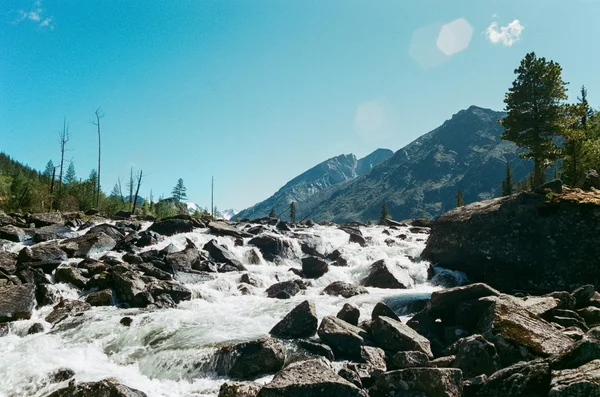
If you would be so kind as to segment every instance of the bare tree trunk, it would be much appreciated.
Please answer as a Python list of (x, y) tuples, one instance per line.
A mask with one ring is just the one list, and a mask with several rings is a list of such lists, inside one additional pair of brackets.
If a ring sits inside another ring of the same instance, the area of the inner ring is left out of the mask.
[(97, 126), (98, 140), (98, 168), (97, 172), (96, 195), (96, 208), (99, 209), (100, 187), (101, 158), (101, 138), (100, 119), (105, 116), (99, 107), (95, 112), (97, 122), (94, 124)]
[(129, 209), (131, 212), (133, 205), (133, 198), (134, 180), (133, 167), (131, 167), (130, 170), (130, 181), (128, 185), (129, 191)]
[(125, 204), (124, 195), (123, 197), (122, 189), (122, 185), (120, 179), (120, 177), (118, 177), (118, 187), (121, 200), (123, 204)]
[(142, 180), (143, 175), (143, 171), (141, 169), (137, 175), (137, 186), (135, 196), (133, 203), (132, 215), (135, 214), (135, 211), (138, 199), (137, 201), (137, 199)]
[(61, 153), (61, 157), (59, 177), (59, 195), (62, 189), (62, 184), (64, 164), (64, 156), (66, 149), (66, 144), (70, 138), (69, 129), (66, 123), (66, 117), (63, 123), (63, 129), (59, 133), (59, 140)]

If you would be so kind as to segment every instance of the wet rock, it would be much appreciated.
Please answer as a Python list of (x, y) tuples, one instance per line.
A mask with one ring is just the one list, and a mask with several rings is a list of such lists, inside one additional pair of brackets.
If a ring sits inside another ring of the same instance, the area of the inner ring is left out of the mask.
[(347, 303), (345, 303), (342, 309), (337, 313), (336, 317), (346, 322), (355, 326), (358, 326), (359, 316), (360, 318), (360, 310), (354, 305)]
[(355, 233), (350, 233), (349, 240), (349, 242), (358, 244), (362, 247), (364, 247), (368, 244), (367, 243), (365, 239), (362, 235)]
[(108, 289), (97, 291), (91, 293), (87, 296), (85, 301), (92, 306), (109, 306), (112, 304), (113, 296), (112, 290)]
[(135, 246), (141, 248), (146, 247), (157, 244), (161, 239), (161, 235), (151, 230), (147, 230), (139, 233), (139, 237), (135, 242)]
[(489, 376), (501, 368), (500, 361), (495, 346), (480, 335), (474, 335), (461, 339), (450, 349), (455, 356), (453, 367), (461, 369), (465, 378), (472, 378), (484, 374)]
[(375, 306), (372, 312), (371, 317), (372, 320), (376, 320), (378, 318), (382, 316), (385, 316), (393, 319), (397, 321), (400, 321), (400, 319), (396, 313), (386, 304), (383, 302), (378, 302)]
[(370, 332), (375, 342), (381, 347), (391, 352), (406, 351), (420, 351), (426, 354), (431, 358), (433, 357), (430, 345), (430, 341), (408, 326), (388, 317), (383, 316), (376, 319), (371, 325)]
[(285, 350), (283, 344), (276, 339), (268, 338), (263, 338), (258, 340), (242, 343), (232, 346), (228, 346), (221, 348), (217, 355), (223, 360), (221, 362), (230, 364), (229, 368), (218, 366), (216, 371), (222, 375), (227, 375), (235, 379), (245, 379), (256, 378), (268, 374), (277, 372), (283, 367), (285, 359)]
[(390, 266), (382, 259), (372, 264), (370, 268), (369, 275), (362, 281), (362, 285), (369, 287), (397, 289), (403, 289), (410, 288), (414, 282), (408, 276), (403, 280), (399, 280), (395, 274), (390, 270)]
[(6, 323), (0, 323), (0, 337), (3, 337), (9, 334), (10, 330), (10, 328), (8, 324)]
[(303, 253), (313, 257), (317, 257), (318, 258), (323, 259), (326, 257), (320, 252), (319, 252), (317, 248), (310, 244), (306, 242), (301, 242), (300, 244), (301, 250)]
[(439, 357), (435, 359), (430, 361), (430, 366), (438, 368), (453, 368), (455, 362), (456, 356), (452, 355), (448, 356)]
[(365, 343), (365, 338), (369, 338), (365, 331), (342, 320), (336, 317), (330, 316), (324, 316), (318, 329), (319, 338), (332, 349), (337, 359), (346, 358), (356, 360), (361, 360), (361, 348)]
[(192, 221), (184, 219), (179, 219), (171, 218), (169, 219), (165, 219), (161, 221), (156, 222), (151, 225), (148, 230), (166, 236), (170, 236), (181, 233), (186, 233), (194, 231), (194, 225)]
[(363, 294), (367, 294), (368, 292), (364, 287), (352, 284), (339, 281), (337, 281), (328, 285), (321, 293), (333, 296), (341, 296), (345, 298), (350, 298), (354, 296)]
[(40, 323), (35, 323), (28, 329), (27, 334), (29, 335), (43, 332), (44, 330), (44, 328), (42, 324)]
[(460, 397), (462, 392), (462, 378), (461, 371), (457, 369), (441, 368), (406, 368), (408, 369), (397, 370), (384, 373), (376, 381), (374, 386), (369, 391), (369, 396), (374, 397), (387, 397), (393, 395), (423, 397)]
[(268, 234), (264, 234), (253, 238), (248, 243), (258, 248), (261, 252), (264, 259), (270, 261), (274, 261), (278, 257), (284, 257), (291, 247), (290, 243), (286, 240), (282, 238), (272, 235)]
[(133, 307), (145, 307), (154, 301), (153, 297), (147, 290), (146, 283), (135, 272), (129, 271), (123, 272), (113, 272), (111, 276), (113, 288), (119, 301), (127, 304)]
[(418, 351), (401, 351), (394, 354), (392, 358), (392, 362), (393, 366), (397, 369), (401, 369), (417, 367), (430, 367), (430, 361), (428, 355), (422, 352)]
[(429, 314), (431, 317), (438, 318), (438, 316), (442, 316), (446, 313), (453, 312), (456, 307), (461, 303), (489, 296), (498, 296), (501, 294), (496, 290), (483, 283), (478, 283), (465, 286), (452, 288), (440, 291), (434, 291), (432, 294), (429, 306)]
[(169, 273), (149, 263), (143, 263), (138, 265), (138, 267), (145, 275), (156, 278), (160, 280), (172, 280), (173, 276)]
[(143, 263), (143, 260), (139, 255), (130, 253), (127, 253), (123, 255), (123, 260), (128, 263), (133, 264), (139, 264)]
[(188, 288), (176, 281), (161, 280), (157, 280), (152, 282), (148, 285), (148, 290), (154, 298), (156, 298), (161, 295), (166, 295), (170, 297), (175, 304), (179, 303), (182, 301), (191, 299), (192, 293)]
[(481, 388), (476, 396), (480, 397), (548, 397), (551, 375), (550, 367), (545, 361), (538, 360), (529, 362), (522, 362), (500, 370), (494, 373)]
[(104, 233), (86, 233), (85, 235), (70, 239), (64, 240), (61, 244), (61, 248), (66, 252), (69, 257), (84, 258), (103, 253), (112, 250), (116, 245), (116, 241), (112, 238)]
[(85, 302), (79, 301), (80, 300), (61, 299), (59, 303), (54, 306), (52, 312), (46, 316), (45, 321), (46, 321), (52, 324), (56, 324), (62, 321), (68, 317), (79, 314), (91, 309), (91, 305)]
[[(193, 242), (186, 238), (186, 245), (185, 249), (176, 252), (168, 253), (165, 258), (166, 264), (172, 267), (174, 271), (189, 271), (192, 267), (193, 263), (200, 258), (200, 253)], [(216, 240), (212, 240), (206, 245), (212, 244), (216, 244)], [(218, 247), (213, 249), (221, 249), (225, 250), (225, 248)], [(220, 260), (219, 258), (214, 257), (215, 259)], [(207, 250), (205, 245), (205, 250)]]
[(235, 227), (224, 222), (216, 221), (210, 221), (208, 225), (210, 230), (213, 235), (222, 236), (230, 236), (236, 238), (252, 237), (253, 235), (249, 233), (240, 230)]
[(50, 383), (60, 383), (70, 379), (74, 377), (76, 373), (72, 370), (67, 368), (59, 368), (48, 375), (48, 380), (49, 378)]
[(64, 223), (64, 219), (60, 213), (37, 213), (29, 215), (27, 219), (28, 223), (34, 223), (36, 228), (53, 225), (60, 224), (62, 225)]
[(15, 274), (16, 270), (17, 262), (17, 257), (14, 253), (0, 251), (0, 271), (7, 275), (11, 275)]
[(583, 309), (578, 310), (577, 312), (583, 319), (587, 325), (591, 327), (600, 326), (600, 308), (590, 306)]
[(121, 241), (125, 236), (117, 227), (109, 224), (102, 224), (94, 226), (89, 230), (88, 230), (86, 234), (90, 234), (103, 233), (107, 235), (112, 238), (116, 242)]
[(120, 323), (121, 325), (129, 327), (132, 324), (133, 320), (131, 317), (126, 317), (128, 316), (121, 318)]
[(350, 364), (345, 364), (338, 372), (337, 374), (344, 379), (357, 387), (362, 389), (363, 385), (361, 379), (359, 375), (354, 369), (350, 368)]
[(576, 327), (570, 327), (560, 331), (562, 332), (562, 333), (570, 338), (575, 341), (579, 341), (583, 339), (583, 338), (586, 334), (580, 329)]
[(56, 242), (51, 242), (47, 243), (42, 243), (23, 248), (18, 254), (17, 263), (17, 268), (23, 268), (27, 267), (40, 268), (46, 273), (50, 274), (62, 263), (68, 260), (67, 254), (61, 249)]
[(212, 240), (204, 245), (203, 250), (207, 251), (210, 255), (213, 258), (217, 261), (231, 266), (235, 268), (239, 271), (243, 271), (247, 270), (244, 266), (231, 251), (228, 250), (227, 247), (218, 244), (216, 240)]
[(332, 349), (327, 345), (306, 340), (298, 340), (298, 346), (313, 354), (324, 357), (330, 361), (334, 361), (335, 358)]
[[(299, 293), (302, 290), (306, 289), (306, 287), (302, 280), (289, 280), (291, 281), (286, 281), (275, 284), (269, 287), (266, 291), (267, 296), (270, 298), (286, 299)], [(282, 293), (286, 294), (288, 298), (285, 298)]]
[(97, 382), (88, 382), (71, 385), (65, 388), (57, 390), (49, 395), (48, 397), (147, 397), (146, 394), (138, 390), (130, 388), (111, 379), (107, 379)]
[(588, 328), (585, 323), (578, 320), (574, 318), (570, 317), (553, 316), (551, 320), (554, 324), (557, 324), (563, 327), (576, 327), (582, 329), (582, 330), (587, 332)]
[(270, 383), (266, 384), (259, 392), (258, 397), (315, 397), (319, 396), (338, 397), (367, 397), (366, 393), (334, 372), (331, 367), (321, 360), (310, 360), (292, 364), (277, 374)]
[(318, 278), (324, 275), (328, 270), (328, 264), (322, 259), (314, 257), (307, 257), (302, 259), (302, 271), (305, 278)]
[(81, 289), (85, 289), (88, 279), (84, 277), (79, 269), (68, 266), (61, 266), (56, 269), (55, 276), (57, 282), (69, 283), (77, 288)]
[(271, 329), (270, 334), (275, 337), (284, 339), (303, 338), (310, 337), (316, 334), (317, 330), (318, 320), (316, 313), (315, 305), (307, 300), (298, 305), (290, 312), (278, 323)]
[(29, 267), (19, 271), (17, 274), (18, 278), (22, 283), (27, 284), (34, 284), (38, 285), (43, 284), (51, 284), (46, 275), (42, 270), (42, 269)]
[(255, 287), (261, 287), (263, 286), (263, 282), (257, 277), (251, 273), (244, 273), (240, 278), (240, 283), (243, 283), (251, 285)]
[(38, 284), (36, 288), (35, 295), (38, 307), (40, 307), (53, 304), (59, 300), (59, 296), (50, 288), (49, 288), (48, 284)]
[(3, 239), (17, 243), (26, 241), (31, 239), (31, 236), (22, 229), (11, 225), (0, 227), (0, 239)]
[(29, 284), (23, 285), (0, 285), (0, 323), (13, 321), (21, 319), (28, 319), (30, 318), (36, 302), (35, 297), (35, 285)]
[(260, 384), (252, 382), (226, 382), (221, 385), (219, 392), (218, 397), (256, 397), (262, 386)]
[(600, 396), (600, 360), (594, 360), (578, 368), (561, 370), (552, 372), (552, 376), (550, 390), (547, 397), (577, 397)]
[(245, 252), (245, 257), (248, 263), (253, 265), (257, 265), (261, 264), (261, 259), (259, 254), (255, 248), (253, 248)]

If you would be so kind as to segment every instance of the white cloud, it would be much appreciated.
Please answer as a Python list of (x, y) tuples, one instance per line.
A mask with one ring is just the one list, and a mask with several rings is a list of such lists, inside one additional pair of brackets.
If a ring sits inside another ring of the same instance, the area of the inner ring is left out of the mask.
[(54, 17), (44, 15), (45, 11), (41, 6), (41, 0), (36, 0), (33, 4), (33, 8), (29, 11), (22, 10), (18, 10), (19, 17), (16, 19), (15, 23), (19, 23), (25, 20), (31, 21), (36, 23), (39, 28), (48, 28), (52, 29), (55, 27), (52, 23)]
[(519, 20), (516, 19), (505, 26), (499, 26), (497, 22), (492, 22), (489, 27), (485, 30), (484, 34), (485, 34), (492, 44), (501, 44), (505, 46), (511, 46), (520, 40), (524, 27)]
[(37, 9), (39, 10), (29, 12), (27, 15), (27, 18), (33, 21), (40, 21), (40, 14), (42, 11), (41, 9)]

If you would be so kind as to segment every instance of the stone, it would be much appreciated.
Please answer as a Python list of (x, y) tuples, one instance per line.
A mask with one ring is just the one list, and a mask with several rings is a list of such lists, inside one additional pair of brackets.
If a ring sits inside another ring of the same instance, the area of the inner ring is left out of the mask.
[(461, 370), (464, 377), (469, 378), (476, 377), (483, 374), (488, 376), (491, 375), (501, 368), (500, 360), (496, 350), (495, 346), (480, 335), (473, 335), (460, 339), (451, 350), (453, 350), (455, 358), (452, 366)]
[(360, 315), (360, 310), (354, 305), (347, 303), (345, 303), (342, 309), (337, 313), (336, 317), (346, 322), (355, 326), (358, 326), (358, 323)]
[(219, 391), (218, 397), (256, 397), (262, 386), (260, 384), (252, 382), (233, 382), (229, 381), (222, 384)]
[(315, 257), (307, 257), (301, 259), (302, 265), (302, 272), (305, 278), (311, 278), (315, 279), (320, 277), (324, 275), (324, 274), (328, 272), (328, 266), (327, 262), (322, 259)]
[(371, 317), (372, 320), (376, 320), (378, 318), (382, 316), (385, 316), (393, 319), (397, 321), (400, 321), (400, 319), (396, 313), (386, 304), (383, 302), (378, 302), (375, 306), (372, 312)]
[(8, 322), (23, 319), (30, 319), (36, 302), (35, 293), (36, 288), (34, 284), (16, 285), (0, 285), (0, 323)]
[(77, 288), (81, 289), (85, 289), (88, 279), (84, 277), (81, 273), (80, 269), (75, 268), (70, 266), (59, 266), (56, 270), (55, 274), (55, 278), (57, 282), (69, 283)]
[(10, 241), (18, 243), (26, 241), (31, 239), (31, 236), (22, 229), (12, 225), (9, 225), (0, 227), (0, 239), (4, 239)]
[(393, 355), (392, 359), (392, 363), (395, 369), (401, 369), (417, 367), (430, 367), (430, 361), (428, 355), (420, 351), (399, 351)]
[(123, 233), (117, 227), (110, 224), (101, 224), (94, 226), (85, 233), (87, 234), (104, 233), (110, 237), (117, 242), (121, 241), (125, 237)]
[(307, 300), (298, 305), (290, 312), (278, 323), (271, 329), (270, 334), (275, 337), (284, 339), (303, 338), (310, 337), (316, 334), (317, 330), (318, 320), (316, 313), (315, 305)]
[(499, 370), (489, 377), (486, 383), (482, 386), (477, 395), (479, 397), (548, 397), (551, 375), (549, 364), (541, 360), (528, 362), (521, 362), (506, 368)]
[(350, 298), (354, 296), (368, 293), (366, 288), (353, 284), (348, 283), (340, 281), (336, 281), (329, 284), (321, 293), (333, 296), (341, 296), (345, 298)]
[(135, 389), (130, 388), (111, 379), (106, 379), (101, 381), (80, 383), (62, 388), (52, 393), (47, 397), (147, 397), (147, 394)]
[(104, 233), (100, 232), (101, 233), (87, 233), (79, 237), (68, 239), (61, 242), (61, 248), (66, 252), (69, 257), (84, 258), (93, 256), (97, 256), (105, 252), (112, 250), (116, 246), (117, 242), (111, 237)]
[(235, 268), (239, 271), (243, 271), (247, 270), (243, 264), (239, 261), (235, 255), (224, 246), (218, 244), (216, 240), (211, 240), (203, 246), (203, 250), (207, 251), (210, 255), (213, 258), (217, 261), (231, 266)]
[(576, 299), (569, 292), (563, 291), (556, 291), (550, 293), (544, 296), (554, 297), (553, 298), (559, 299), (560, 303), (557, 307), (557, 309), (573, 310), (576, 306)]
[(433, 358), (430, 345), (430, 341), (408, 326), (398, 321), (382, 315), (373, 322), (370, 329), (370, 333), (377, 345), (391, 352), (406, 351), (420, 351), (428, 355), (428, 357)]
[(142, 280), (138, 274), (132, 271), (119, 271), (111, 273), (112, 286), (117, 298), (120, 302), (125, 303), (132, 307), (145, 307), (154, 301), (152, 296), (147, 289), (146, 283)]
[(558, 371), (552, 371), (552, 377), (548, 397), (585, 397), (600, 396), (600, 360), (595, 360), (577, 368)]
[(334, 372), (332, 368), (320, 359), (295, 363), (287, 367), (282, 371), (275, 375), (272, 381), (266, 384), (258, 393), (258, 397), (316, 397), (320, 396), (337, 397), (368, 397), (366, 393)]
[(85, 301), (92, 306), (111, 306), (113, 299), (113, 295), (112, 290), (108, 289), (97, 291), (92, 292), (87, 296)]
[(44, 320), (52, 324), (56, 324), (64, 320), (69, 316), (77, 315), (91, 309), (91, 305), (85, 302), (77, 300), (73, 300), (61, 298), (60, 302), (53, 307), (53, 311), (48, 314)]
[(550, 365), (553, 370), (559, 370), (577, 368), (591, 361), (600, 359), (600, 341), (592, 339), (584, 338), (582, 340), (577, 342), (567, 350), (560, 354), (552, 357), (550, 361)]
[(456, 287), (439, 291), (435, 291), (432, 293), (430, 302), (428, 306), (429, 310), (428, 312), (431, 317), (436, 318), (440, 316), (444, 316), (446, 312), (451, 312), (453, 313), (457, 306), (461, 303), (489, 296), (499, 296), (500, 292), (482, 283), (477, 283), (468, 285)]
[[(302, 290), (307, 288), (306, 287), (302, 280), (290, 280), (274, 284), (267, 289), (266, 293), (269, 298), (285, 299), (289, 299), (289, 297), (294, 296)], [(285, 293), (285, 297), (283, 293)]]
[(413, 283), (411, 278), (407, 276), (404, 280), (399, 280), (397, 276), (390, 269), (390, 265), (386, 263), (386, 261), (382, 259), (372, 264), (369, 270), (369, 275), (362, 281), (362, 285), (369, 287), (396, 289), (404, 289), (412, 287)]
[(181, 219), (169, 218), (153, 223), (147, 230), (160, 234), (158, 235), (170, 236), (181, 233), (186, 233), (194, 231), (194, 225), (191, 220)]
[(328, 346), (324, 344), (320, 343), (313, 342), (308, 340), (298, 340), (298, 346), (315, 355), (324, 357), (330, 361), (334, 361), (335, 359), (332, 349)]
[(72, 370), (68, 368), (59, 368), (48, 375), (48, 380), (49, 378), (50, 383), (60, 383), (68, 380), (74, 377), (76, 373)]
[(235, 227), (224, 222), (218, 221), (211, 221), (208, 225), (210, 230), (213, 235), (222, 236), (230, 236), (236, 238), (253, 237), (253, 235), (249, 233), (240, 230)]
[(596, 170), (591, 169), (587, 171), (586, 170), (583, 181), (578, 185), (581, 185), (583, 190), (592, 190), (592, 188), (598, 190), (600, 189), (600, 176)]
[(361, 360), (361, 348), (365, 343), (365, 338), (369, 338), (365, 331), (342, 320), (336, 317), (330, 316), (324, 316), (318, 329), (319, 338), (332, 349), (335, 355), (336, 359), (349, 358), (347, 359)]
[(291, 248), (291, 244), (286, 240), (280, 237), (269, 234), (265, 234), (252, 238), (248, 243), (258, 248), (261, 252), (264, 259), (270, 261), (274, 261), (276, 258), (285, 256), (285, 255)]
[(263, 338), (258, 340), (241, 343), (231, 346), (226, 346), (220, 349), (217, 355), (221, 358), (221, 363), (226, 363), (226, 366), (217, 366), (217, 373), (221, 375), (226, 375), (236, 379), (246, 379), (257, 378), (266, 374), (275, 373), (283, 368), (285, 357), (285, 350), (283, 345), (279, 340), (270, 338)]
[(41, 268), (46, 273), (50, 274), (62, 263), (68, 260), (67, 254), (59, 247), (57, 243), (53, 241), (54, 242), (36, 244), (30, 247), (24, 247), (19, 253), (17, 259), (17, 267), (20, 268), (30, 267), (37, 268)]
[(430, 361), (430, 365), (431, 367), (442, 368), (453, 368), (456, 358), (456, 356), (452, 355), (447, 356), (439, 357)]
[(590, 306), (579, 310), (576, 312), (582, 317), (586, 324), (590, 327), (600, 326), (600, 308)]
[(576, 289), (572, 292), (572, 296), (576, 299), (576, 308), (582, 308), (586, 306), (594, 295), (595, 291), (594, 285), (588, 284), (580, 287)]
[(27, 334), (29, 335), (43, 332), (44, 330), (44, 328), (42, 324), (40, 323), (34, 323), (28, 330)]
[(376, 381), (374, 385), (369, 391), (369, 397), (407, 396), (422, 397), (461, 397), (462, 391), (462, 378), (461, 371), (457, 369), (443, 368), (423, 368), (409, 368), (387, 372), (382, 374)]
[(29, 215), (27, 221), (34, 224), (36, 228), (58, 224), (64, 224), (64, 219), (60, 213), (56, 212), (57, 213), (38, 213)]
[(131, 326), (133, 319), (130, 317), (127, 316), (122, 318), (121, 317), (120, 324), (127, 327)]
[[(168, 253), (165, 257), (165, 261), (167, 265), (171, 266), (174, 271), (189, 271), (192, 267), (193, 263), (201, 258), (199, 251), (191, 240), (186, 239), (186, 246), (183, 250), (171, 253)], [(214, 240), (210, 240), (214, 244)], [(227, 263), (226, 260), (223, 262)]]

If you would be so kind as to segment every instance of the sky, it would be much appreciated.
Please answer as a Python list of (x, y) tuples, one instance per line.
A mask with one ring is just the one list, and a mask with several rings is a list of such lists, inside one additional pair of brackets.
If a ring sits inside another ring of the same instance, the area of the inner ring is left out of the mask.
[(211, 176), (215, 179), (215, 205), (220, 209), (232, 208), (240, 210), (267, 198), (289, 180), (322, 161), (337, 155), (353, 153), (360, 158), (381, 147), (396, 151), (472, 104), (501, 111), (504, 97), (521, 59), (530, 51), (560, 63), (573, 102), (581, 85), (586, 84), (592, 106), (600, 105), (600, 53), (595, 48), (600, 32), (600, 0), (182, 0), (174, 1), (106, 0), (70, 1), (48, 0), (28, 1), (0, 0), (0, 150), (35, 168), (43, 169), (48, 161), (60, 162), (58, 134), (66, 118), (71, 136), (66, 157), (74, 162), (78, 176), (85, 179), (97, 164), (97, 138), (94, 110), (101, 108), (102, 161), (101, 185), (108, 194), (118, 179), (126, 180), (131, 166), (145, 174), (140, 196), (168, 197), (179, 178), (183, 178), (189, 201), (209, 207)]

